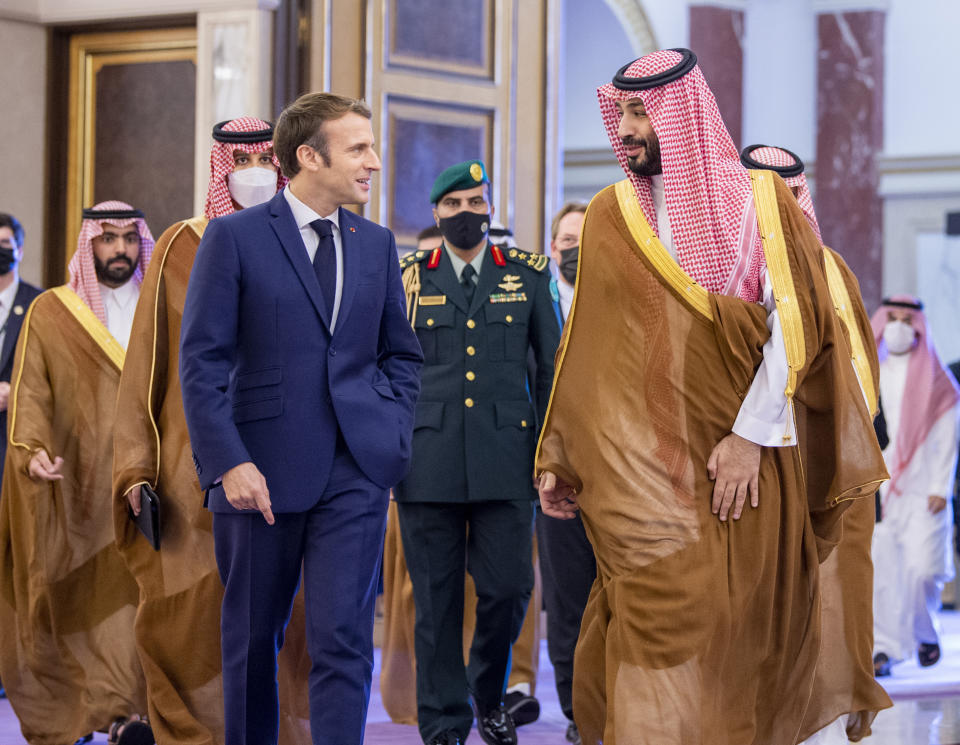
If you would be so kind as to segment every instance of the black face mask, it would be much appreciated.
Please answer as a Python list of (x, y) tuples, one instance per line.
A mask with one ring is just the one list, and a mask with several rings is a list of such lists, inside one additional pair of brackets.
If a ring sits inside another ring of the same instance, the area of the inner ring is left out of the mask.
[(485, 239), (489, 231), (490, 215), (485, 213), (476, 213), (466, 210), (449, 217), (439, 219), (439, 228), (445, 241), (454, 247), (464, 250), (472, 249)]
[(563, 278), (571, 285), (575, 284), (577, 274), (579, 251), (579, 245), (568, 249), (560, 249), (561, 258), (559, 264), (559, 270)]
[(16, 262), (16, 255), (14, 247), (0, 246), (0, 275), (6, 275), (11, 271)]

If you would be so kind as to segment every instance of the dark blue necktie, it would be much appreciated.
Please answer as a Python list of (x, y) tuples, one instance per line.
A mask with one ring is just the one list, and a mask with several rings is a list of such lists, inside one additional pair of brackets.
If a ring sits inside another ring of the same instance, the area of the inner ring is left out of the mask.
[(330, 321), (332, 321), (336, 289), (337, 261), (331, 221), (324, 219), (319, 219), (309, 223), (319, 237), (318, 247), (313, 260), (313, 265), (320, 287), (323, 299)]
[(461, 275), (461, 283), (468, 306), (472, 301), (475, 291), (476, 286), (473, 279), (477, 272), (471, 264), (467, 264), (463, 269)]

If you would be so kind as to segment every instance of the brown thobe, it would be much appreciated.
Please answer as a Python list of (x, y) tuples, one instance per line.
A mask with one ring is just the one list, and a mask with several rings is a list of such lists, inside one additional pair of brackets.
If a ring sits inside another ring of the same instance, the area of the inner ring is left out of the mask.
[[(137, 649), (146, 675), (150, 719), (158, 745), (212, 745), (224, 742), (220, 635), (223, 588), (215, 561), (211, 514), (203, 508), (203, 496), (192, 462), (189, 438), (183, 410), (178, 372), (180, 323), (190, 272), (207, 219), (195, 218), (172, 225), (159, 239), (142, 286), (119, 387), (113, 461), (113, 509), (117, 546), (141, 589), (136, 626)], [(307, 684), (310, 662), (307, 656), (302, 595), (298, 595), (279, 658), (280, 712), (280, 744), (306, 745), (310, 743)], [(160, 550), (155, 552), (129, 518), (126, 494), (134, 485), (148, 483), (159, 495), (161, 520)]]
[(582, 518), (597, 557), (598, 575), (585, 610), (575, 662), (574, 715), (585, 744), (630, 745), (709, 742), (713, 745), (797, 743), (811, 696), (821, 640), (819, 563), (839, 540), (842, 511), (856, 498), (871, 495), (886, 473), (849, 357), (837, 343), (840, 332), (822, 268), (821, 248), (786, 185), (771, 172), (753, 172), (758, 219), (790, 365), (789, 392), (797, 420), (798, 446), (761, 449), (758, 509), (746, 508), (740, 520), (723, 522), (711, 513), (712, 484), (705, 465), (715, 445), (729, 433), (760, 362), (769, 333), (763, 307), (706, 291), (690, 279), (664, 249), (645, 220), (628, 180), (599, 193), (588, 209), (582, 233), (578, 284), (538, 453), (537, 469), (552, 471), (577, 489)]
[[(29, 309), (17, 346), (9, 405), (8, 438), (0, 512), (0, 674), (25, 738), (33, 745), (65, 745), (92, 731), (105, 729), (114, 719), (146, 711), (144, 681), (134, 643), (134, 626), (138, 589), (115, 547), (109, 504), (115, 402), (125, 352), (76, 293), (64, 286), (41, 294)], [(27, 475), (28, 462), (39, 449), (63, 458), (62, 481), (34, 480)]]

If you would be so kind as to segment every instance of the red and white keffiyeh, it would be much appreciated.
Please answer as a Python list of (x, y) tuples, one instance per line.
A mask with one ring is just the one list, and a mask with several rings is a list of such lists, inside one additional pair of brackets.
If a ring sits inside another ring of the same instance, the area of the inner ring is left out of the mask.
[[(710, 292), (737, 296), (746, 301), (757, 302), (762, 296), (760, 281), (764, 262), (749, 173), (741, 164), (739, 153), (721, 117), (714, 97), (696, 64), (688, 73), (663, 85), (642, 90), (624, 90), (611, 83), (600, 86), (597, 91), (604, 124), (618, 159), (634, 186), (641, 207), (651, 227), (659, 233), (649, 177), (638, 176), (629, 169), (627, 157), (618, 132), (620, 117), (616, 102), (640, 97), (659, 141), (667, 210), (679, 264), (690, 276)], [(660, 74), (678, 66), (685, 57), (677, 50), (662, 50), (634, 60), (623, 73), (628, 78), (642, 78)]]
[[(803, 172), (798, 175), (792, 176), (783, 176), (785, 183), (790, 187), (797, 190), (796, 194), (798, 203), (821, 244), (823, 243), (821, 233), (815, 213), (811, 193)], [(776, 146), (761, 146), (750, 150), (749, 157), (761, 164), (778, 168), (787, 168), (803, 164), (790, 152)]]
[[(133, 218), (117, 218), (111, 217), (98, 220), (85, 218), (82, 222), (76, 250), (68, 265), (70, 276), (68, 285), (84, 302), (105, 326), (107, 322), (105, 308), (102, 299), (94, 262), (93, 239), (103, 234), (102, 221), (123, 229), (135, 224), (140, 237), (140, 250), (138, 262), (131, 281), (141, 284), (152, 254), (155, 241), (144, 219), (139, 217)], [(110, 212), (115, 211), (129, 211), (135, 209), (128, 204), (114, 199), (100, 203), (91, 208), (96, 211)]]
[[(210, 159), (210, 177), (204, 214), (209, 219), (232, 214), (235, 210), (228, 185), (228, 175), (234, 170), (235, 164), (233, 152), (237, 150), (250, 154), (265, 152), (273, 147), (272, 139), (260, 142), (246, 143), (214, 142), (211, 148)], [(223, 126), (223, 132), (257, 132), (271, 129), (271, 125), (266, 121), (253, 117), (245, 116), (234, 119)], [(279, 162), (274, 154), (272, 161), (277, 168), (277, 193), (288, 183), (286, 178), (281, 174)]]
[[(903, 397), (895, 443), (895, 460), (888, 465), (890, 476), (888, 497), (901, 494), (899, 479), (909, 465), (918, 448), (922, 445), (935, 423), (960, 400), (960, 393), (952, 376), (944, 367), (935, 348), (925, 315), (920, 309), (909, 308), (912, 315), (911, 325), (917, 337), (916, 346), (908, 353), (910, 357), (907, 364), (906, 385)], [(888, 311), (903, 310), (905, 305), (921, 306), (918, 298), (907, 295), (899, 295), (886, 299), (870, 319), (881, 363), (889, 354), (883, 335), (888, 319)]]

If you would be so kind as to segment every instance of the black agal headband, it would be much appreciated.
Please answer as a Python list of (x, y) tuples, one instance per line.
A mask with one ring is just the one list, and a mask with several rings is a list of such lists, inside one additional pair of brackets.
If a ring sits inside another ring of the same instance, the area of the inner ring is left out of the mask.
[(678, 79), (690, 71), (697, 63), (697, 57), (691, 50), (684, 48), (677, 48), (669, 50), (681, 54), (681, 59), (677, 65), (660, 73), (644, 77), (627, 77), (626, 72), (637, 60), (632, 61), (621, 68), (612, 79), (612, 84), (615, 88), (626, 91), (633, 91), (649, 89), (665, 85)]
[(882, 305), (909, 309), (913, 310), (922, 311), (924, 306), (921, 301), (914, 302), (906, 301), (894, 300), (887, 298), (882, 301)]
[(239, 131), (228, 131), (223, 129), (224, 125), (228, 124), (233, 120), (225, 120), (213, 126), (212, 136), (215, 141), (234, 144), (251, 144), (271, 141), (274, 133), (273, 126), (269, 124), (268, 128), (251, 132)]
[(82, 212), (82, 216), (84, 220), (92, 220), (127, 219), (144, 218), (144, 213), (138, 209), (122, 210), (99, 210), (92, 208), (84, 208)]
[[(757, 144), (749, 146), (742, 151), (741, 156), (741, 161), (744, 166), (751, 169), (756, 169), (769, 170), (775, 172), (783, 178), (800, 176), (804, 171), (804, 165), (801, 159), (795, 154), (785, 148), (774, 146), (769, 146)], [(780, 166), (761, 163), (750, 156), (756, 150), (764, 147), (768, 147), (779, 150), (791, 156), (794, 160), (794, 164), (787, 166)]]

